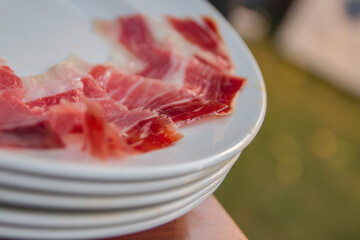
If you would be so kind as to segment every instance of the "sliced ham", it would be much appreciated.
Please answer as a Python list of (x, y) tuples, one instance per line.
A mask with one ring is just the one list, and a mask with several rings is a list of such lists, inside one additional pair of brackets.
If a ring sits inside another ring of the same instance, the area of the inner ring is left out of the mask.
[(53, 148), (64, 148), (65, 146), (60, 137), (53, 131), (48, 122), (44, 121), (40, 121), (31, 125), (23, 124), (12, 129), (0, 129), (0, 146), (12, 147), (23, 148), (48, 149)]
[[(97, 30), (113, 47), (113, 51), (116, 56), (114, 59), (115, 64), (124, 71), (146, 77), (160, 79), (167, 83), (175, 84), (181, 87), (188, 88), (194, 94), (207, 100), (227, 105), (227, 107), (221, 111), (221, 114), (230, 114), (233, 110), (237, 93), (242, 89), (245, 79), (231, 74), (233, 67), (222, 40), (215, 24), (210, 18), (206, 17), (199, 21), (192, 20), (188, 18), (181, 19), (172, 17), (152, 18), (143, 15), (137, 14), (135, 15), (123, 16), (111, 21), (97, 20), (95, 24)], [(126, 58), (130, 58), (131, 65), (122, 65), (123, 61), (118, 61), (120, 55)], [(134, 69), (130, 66), (137, 66)]]
[(45, 73), (40, 75), (23, 77), (21, 78), (24, 89), (26, 93), (24, 101), (36, 106), (44, 104), (39, 100), (42, 99), (48, 103), (57, 104), (62, 97), (68, 98), (77, 98), (76, 91), (74, 90), (82, 90), (83, 84), (81, 79), (87, 76), (87, 72), (82, 69), (80, 65), (73, 66), (72, 61), (67, 60), (56, 65), (49, 70)]
[(0, 125), (1, 129), (13, 129), (19, 126), (26, 125), (31, 125), (43, 121), (45, 117), (43, 116), (41, 112), (32, 111), (27, 105), (22, 102), (23, 97), (25, 92), (21, 89), (14, 89), (12, 90), (6, 90), (1, 93), (0, 98)]
[(214, 101), (228, 106), (220, 112), (223, 114), (229, 114), (233, 112), (235, 105), (235, 100), (240, 91), (243, 87), (247, 79), (225, 73), (217, 71), (208, 65), (204, 64), (200, 61), (196, 59), (192, 59), (187, 67), (184, 82), (184, 87), (192, 92), (197, 96), (202, 97), (205, 99)]
[(110, 156), (115, 157), (121, 157), (129, 153), (136, 153), (129, 145), (119, 129), (113, 123), (106, 123), (103, 109), (99, 103), (92, 101), (87, 101), (86, 104), (87, 109), (84, 118), (84, 150), (89, 149), (92, 155), (98, 158), (105, 160)]
[(177, 129), (172, 120), (164, 115), (160, 115), (154, 111), (144, 110), (140, 108), (129, 110), (123, 105), (117, 103), (113, 100), (109, 99), (99, 99), (98, 102), (103, 108), (105, 119), (109, 122), (113, 123), (120, 128), (125, 135), (127, 143), (133, 148), (139, 151), (144, 152), (166, 147), (172, 145), (183, 137), (183, 135), (177, 131)]
[(84, 83), (85, 95), (93, 102), (97, 102), (102, 108), (104, 118), (107, 122), (112, 123), (118, 127), (124, 135), (128, 144), (135, 150), (145, 152), (169, 146), (173, 144), (184, 136), (177, 131), (177, 127), (172, 120), (165, 115), (160, 114), (154, 111), (144, 110), (142, 107), (129, 109), (124, 105), (110, 98), (100, 86), (93, 78), (87, 78), (83, 81)]
[(105, 120), (105, 115), (101, 105), (95, 101), (87, 100), (83, 97), (83, 103), (72, 103), (65, 101), (61, 101), (61, 103), (54, 106), (49, 107), (46, 112), (46, 115), (51, 126), (59, 136), (63, 137), (70, 133), (75, 133), (82, 134), (83, 138), (83, 150), (88, 151), (95, 157), (104, 160), (110, 157), (122, 157), (128, 154), (137, 152), (126, 142), (127, 137), (122, 133), (121, 129), (117, 127), (112, 123)]
[[(155, 17), (146, 16), (141, 14), (133, 14), (135, 15), (122, 16), (112, 20), (95, 20), (95, 28), (109, 43), (114, 48), (115, 56), (114, 60), (124, 67), (124, 69), (128, 69), (129, 65), (124, 59), (128, 59), (132, 60), (132, 67), (130, 71), (142, 73), (142, 75), (157, 78), (163, 78), (168, 74), (175, 71), (185, 59), (193, 57), (198, 58), (216, 68), (225, 71), (233, 71), (234, 67), (226, 50), (225, 45), (220, 35), (215, 22), (209, 17), (203, 17), (196, 20), (188, 18), (179, 18), (167, 16)], [(147, 75), (150, 69), (159, 71), (161, 67), (162, 75)], [(142, 67), (142, 71), (135, 71)], [(183, 57), (178, 59), (177, 55)], [(120, 55), (124, 55), (122, 59)]]
[[(219, 32), (216, 24), (212, 18), (206, 16), (197, 21), (193, 19), (189, 18), (179, 18), (168, 16), (166, 18), (170, 24), (183, 38), (187, 40), (189, 44), (192, 44), (201, 49), (194, 50), (194, 56), (200, 59), (213, 67), (226, 71), (232, 71), (234, 67), (231, 60), (229, 55), (226, 50), (225, 45), (221, 36)], [(183, 46), (174, 46), (179, 48), (180, 52)], [(190, 45), (186, 47), (191, 48)], [(172, 30), (168, 30), (169, 32)]]
[(20, 78), (14, 74), (13, 70), (9, 67), (7, 61), (3, 60), (5, 59), (0, 58), (0, 91), (8, 89), (22, 88), (22, 83)]
[(39, 107), (40, 108), (46, 108), (59, 104), (61, 100), (65, 100), (71, 102), (80, 102), (83, 95), (81, 90), (77, 89), (72, 89), (74, 90), (68, 90), (68, 91), (40, 98), (27, 102), (26, 104), (31, 108)]
[(91, 74), (103, 87), (109, 97), (126, 106), (131, 110), (140, 107), (163, 114), (169, 117), (179, 126), (189, 123), (200, 118), (210, 115), (218, 114), (228, 107), (227, 105), (210, 100), (205, 100), (204, 98), (198, 97), (192, 94), (186, 89), (177, 87), (173, 85), (166, 84), (155, 79), (146, 78), (136, 75), (128, 74), (118, 70), (116, 68), (109, 66), (97, 65), (91, 70)]
[(34, 76), (27, 76), (21, 78), (26, 94), (24, 100), (29, 107), (32, 108), (38, 107), (45, 110), (51, 106), (59, 104), (61, 100), (65, 100), (68, 102), (79, 102), (83, 101), (83, 79), (89, 76), (88, 71), (91, 70), (87, 68), (89, 64), (84, 61), (80, 61), (77, 57), (73, 55), (66, 60), (54, 66), (45, 73)]
[(69, 59), (55, 66), (46, 73), (33, 77), (22, 78), (25, 86), (34, 86), (39, 82), (44, 82), (49, 81), (58, 86), (52, 86), (50, 90), (41, 88), (49, 87), (49, 83), (40, 85), (41, 97), (28, 102), (26, 104), (34, 110), (42, 110), (49, 120), (51, 126), (59, 136), (63, 136), (69, 133), (83, 133), (85, 137), (85, 146), (94, 156), (105, 159), (109, 156), (119, 156), (129, 149), (138, 152), (144, 152), (153, 150), (171, 145), (183, 136), (177, 132), (177, 127), (171, 119), (154, 111), (144, 110), (141, 108), (129, 110), (127, 107), (110, 99), (104, 88), (104, 84), (99, 77), (98, 82), (87, 72), (90, 72), (92, 65), (74, 56)]
[(51, 127), (49, 123), (42, 113), (36, 110), (32, 111), (27, 105), (22, 102), (25, 92), (22, 87), (21, 81), (8, 66), (0, 66), (0, 127), (0, 146), (36, 148), (62, 148), (64, 145), (61, 139)]
[(93, 77), (90, 76), (82, 79), (83, 85), (83, 93), (89, 98), (106, 98), (107, 96), (105, 91), (104, 90), (97, 81), (95, 81)]
[(62, 99), (61, 103), (55, 105), (48, 108), (45, 114), (51, 126), (58, 135), (62, 137), (69, 133), (83, 133), (84, 115), (87, 107), (82, 104), (73, 103)]

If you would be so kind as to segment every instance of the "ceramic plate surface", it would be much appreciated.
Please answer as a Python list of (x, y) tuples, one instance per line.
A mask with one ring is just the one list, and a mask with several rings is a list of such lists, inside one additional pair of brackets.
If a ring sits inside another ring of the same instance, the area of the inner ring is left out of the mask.
[(74, 53), (91, 62), (102, 62), (109, 59), (110, 54), (107, 46), (93, 31), (91, 22), (95, 18), (113, 18), (119, 15), (141, 12), (152, 15), (165, 14), (196, 17), (206, 14), (215, 18), (236, 67), (236, 74), (248, 78), (247, 84), (237, 99), (237, 105), (233, 115), (226, 117), (202, 120), (180, 129), (185, 137), (172, 147), (135, 156), (126, 159), (101, 162), (82, 152), (76, 146), (70, 147), (65, 150), (20, 150), (12, 151), (1, 149), (0, 154), (0, 167), (46, 175), (88, 179), (124, 179), (124, 180), (161, 178), (178, 176), (195, 172), (210, 166), (214, 166), (227, 160), (246, 147), (255, 136), (261, 125), (264, 117), (266, 105), (266, 96), (264, 83), (258, 67), (252, 55), (240, 37), (220, 14), (204, 0), (158, 0), (154, 1), (140, 0), (41, 0), (34, 1), (17, 0), (2, 0), (0, 11), (0, 55), (7, 60), (19, 76), (38, 74), (46, 71), (50, 67), (67, 58), (69, 54)]
[(42, 193), (42, 192), (25, 191), (20, 189), (10, 188), (4, 187), (0, 185), (0, 203), (11, 204), (21, 206), (52, 209), (83, 210), (99, 210), (132, 208), (152, 205), (174, 200), (191, 194), (200, 190), (226, 175), (236, 160), (236, 157), (219, 170), (199, 180), (189, 184), (168, 190), (143, 194), (118, 195), (102, 196), (86, 196)]
[(213, 193), (225, 178), (225, 176), (209, 188), (210, 190), (192, 202), (184, 205), (177, 210), (147, 220), (134, 222), (133, 224), (106, 226), (105, 227), (87, 228), (72, 229), (66, 228), (59, 229), (53, 228), (38, 228), (24, 227), (8, 224), (4, 224), (0, 225), (0, 237), (11, 239), (9, 238), (24, 239), (38, 239), (36, 240), (45, 239), (49, 240), (52, 239), (60, 239), (64, 240), (69, 239), (75, 240), (76, 239), (95, 239), (108, 237), (125, 235), (149, 229), (169, 222), (185, 214), (190, 211)]
[(99, 227), (115, 225), (125, 225), (157, 217), (177, 210), (193, 202), (202, 197), (220, 183), (225, 176), (223, 176), (202, 189), (190, 195), (177, 200), (156, 205), (149, 206), (141, 208), (122, 210), (99, 211), (91, 212), (76, 212), (78, 211), (63, 212), (47, 210), (30, 209), (4, 206), (0, 206), (0, 225), (3, 224), (18, 226), (40, 228), (71, 228), (69, 229), (86, 228)]
[[(87, 195), (101, 195), (99, 196), (126, 194), (134, 194), (155, 192), (178, 187), (195, 181), (208, 176), (212, 173), (219, 170), (226, 165), (231, 165), (230, 160), (220, 164), (200, 171), (179, 177), (156, 180), (136, 181), (97, 181), (73, 179), (56, 178), (25, 173), (21, 172), (11, 171), (7, 169), (0, 169), (0, 184), (6, 187), (17, 188), (45, 192), (66, 194)], [(239, 155), (237, 155), (232, 159), (236, 160)]]

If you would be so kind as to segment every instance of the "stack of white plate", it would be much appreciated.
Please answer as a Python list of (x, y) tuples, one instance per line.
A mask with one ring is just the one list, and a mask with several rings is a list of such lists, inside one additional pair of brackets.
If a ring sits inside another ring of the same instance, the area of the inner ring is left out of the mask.
[(44, 239), (56, 239), (97, 238), (101, 237), (126, 234), (150, 228), (172, 220), (190, 210), (212, 193), (219, 186), (234, 163), (238, 155), (229, 160), (196, 172), (179, 176), (159, 179), (105, 179), (69, 178), (69, 176), (57, 177), (44, 175), (40, 173), (36, 174), (7, 168), (6, 163), (0, 167), (0, 237)]
[(99, 0), (35, 1), (3, 0), (0, 10), (0, 27), (3, 39), (7, 44), (0, 44), (0, 54), (12, 64), (19, 75), (26, 75), (44, 72), (50, 66), (56, 64), (72, 53), (95, 62), (101, 62), (108, 58), (107, 46), (91, 31), (91, 20), (97, 17), (112, 18), (118, 15), (139, 12), (156, 15), (166, 14), (196, 17), (205, 14), (213, 16), (219, 22), (219, 27), (236, 67), (236, 74), (247, 77), (247, 85), (238, 97), (235, 111), (231, 116), (198, 121), (197, 123), (181, 128), (184, 138), (171, 147), (123, 159), (115, 159), (101, 162), (80, 151), (81, 146), (71, 146), (63, 150), (0, 150), (0, 238), (39, 239), (82, 239), (101, 238), (131, 233), (151, 228), (170, 221), (186, 213), (214, 192), (224, 179), (241, 152), (253, 140), (261, 125), (265, 114), (266, 100), (265, 87), (258, 67), (246, 46), (229, 24), (205, 1), (183, 0), (158, 0), (155, 5), (153, 1), (141, 0), (134, 1), (126, 0), (121, 1)]

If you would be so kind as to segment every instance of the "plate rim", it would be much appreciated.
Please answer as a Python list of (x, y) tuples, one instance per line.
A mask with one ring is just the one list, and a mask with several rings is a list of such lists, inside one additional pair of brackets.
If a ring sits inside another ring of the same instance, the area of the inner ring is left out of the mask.
[(0, 197), (0, 202), (2, 202), (16, 206), (23, 206), (29, 208), (45, 209), (89, 211), (102, 211), (114, 209), (141, 208), (150, 205), (155, 205), (176, 200), (186, 196), (190, 195), (199, 191), (205, 187), (224, 178), (231, 169), (231, 168), (236, 161), (236, 158), (229, 161), (230, 165), (225, 165), (220, 169), (199, 180), (178, 187), (156, 192), (145, 193), (141, 194), (124, 194), (109, 196), (80, 196), (64, 194), (54, 194), (42, 193), (41, 196), (38, 192), (26, 191), (20, 189), (4, 188), (0, 187), (2, 194)]
[[(62, 231), (61, 236), (62, 239), (93, 239), (113, 237), (119, 237), (124, 235), (142, 231), (164, 224), (184, 215), (190, 211), (198, 205), (209, 197), (221, 184), (225, 177), (218, 182), (207, 192), (196, 200), (182, 208), (176, 210), (172, 212), (164, 214), (154, 218), (145, 220), (138, 223), (133, 224), (125, 225), (126, 230), (120, 231), (118, 226), (102, 227), (97, 228), (92, 228), (92, 230), (96, 229), (98, 233), (89, 232), (88, 228), (83, 230), (83, 234), (78, 233), (72, 236), (64, 236), (64, 229), (59, 229), (58, 232)], [(16, 236), (12, 235), (4, 235), (2, 237), (19, 239), (25, 236), (20, 234), (22, 229), (26, 229), (31, 231), (34, 233), (33, 229), (29, 228), (19, 227), (12, 226), (16, 229), (17, 234)], [(41, 237), (38, 235), (29, 238), (36, 239), (58, 239), (60, 236), (50, 236), (48, 232), (42, 235), (45, 237)], [(0, 232), (2, 235), (5, 232), (1, 228), (9, 227), (9, 225), (5, 226), (0, 226)], [(103, 233), (105, 228), (109, 228), (105, 232), (107, 231), (107, 233)], [(130, 231), (129, 226), (132, 227)], [(26, 237), (30, 237), (27, 234)]]
[[(76, 181), (79, 179), (64, 179), (42, 176), (19, 172), (11, 171), (10, 176), (13, 180), (8, 180), (9, 177), (7, 169), (0, 169), (0, 183), (4, 186), (14, 188), (23, 189), (27, 191), (39, 191), (47, 193), (62, 194), (73, 194), (81, 196), (83, 195), (100, 196), (127, 194), (138, 194), (162, 191), (177, 187), (197, 181), (206, 177), (217, 171), (221, 171), (224, 167), (231, 164), (230, 162), (237, 159), (239, 155), (235, 155), (234, 157), (226, 162), (192, 173), (173, 178), (159, 179), (155, 179), (144, 181), (134, 181), (130, 182), (124, 181), (88, 181), (90, 180), (82, 181)], [(165, 181), (166, 185), (159, 188), (155, 188), (150, 189), (150, 184), (158, 186), (159, 183), (163, 185)], [(92, 189), (93, 184), (97, 184), (97, 189)], [(111, 190), (107, 189), (109, 184), (111, 186)], [(136, 190), (132, 189), (136, 183)], [(146, 186), (140, 186), (145, 182)], [(126, 185), (125, 189), (120, 185)], [(39, 183), (44, 184), (39, 187)], [(64, 182), (66, 183), (66, 187), (64, 187)], [(127, 191), (131, 188), (131, 192)], [(23, 178), (25, 174), (27, 176)], [(76, 185), (80, 182), (80, 185)]]

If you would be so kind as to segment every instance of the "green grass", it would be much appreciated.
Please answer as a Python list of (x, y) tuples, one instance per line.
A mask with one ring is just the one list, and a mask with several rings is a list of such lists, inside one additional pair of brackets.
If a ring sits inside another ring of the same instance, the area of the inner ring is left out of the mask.
[(344, 93), (305, 71), (290, 64), (278, 56), (271, 42), (267, 41), (249, 45), (261, 68), (267, 88), (268, 100), (268, 108), (263, 126), (255, 139), (243, 153), (221, 186), (215, 194), (249, 239), (293, 239), (321, 239), (332, 240), (360, 239), (360, 101)]

